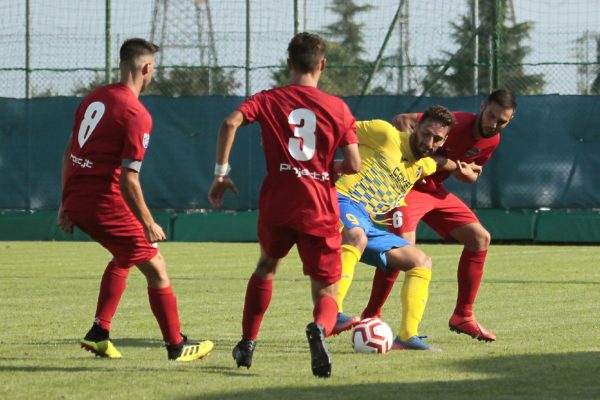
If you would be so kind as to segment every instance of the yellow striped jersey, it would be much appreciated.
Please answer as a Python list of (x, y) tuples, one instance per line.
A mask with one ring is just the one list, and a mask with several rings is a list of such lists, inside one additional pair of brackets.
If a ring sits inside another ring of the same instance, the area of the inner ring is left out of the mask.
[(343, 175), (336, 183), (337, 191), (364, 206), (369, 213), (376, 214), (383, 214), (396, 207), (404, 204), (404, 198), (415, 182), (423, 177), (436, 173), (436, 162), (430, 157), (415, 159), (409, 143), (410, 133), (400, 132), (388, 122), (381, 120), (357, 121), (357, 135), (360, 143), (359, 150), (362, 161), (361, 172), (351, 175)]

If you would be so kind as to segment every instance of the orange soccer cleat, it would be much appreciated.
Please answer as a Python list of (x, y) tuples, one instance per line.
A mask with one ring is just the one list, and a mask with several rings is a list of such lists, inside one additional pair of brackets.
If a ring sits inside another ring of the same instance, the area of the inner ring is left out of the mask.
[(483, 327), (477, 322), (473, 316), (469, 317), (465, 317), (455, 314), (453, 314), (449, 321), (449, 326), (450, 330), (459, 333), (463, 333), (468, 335), (475, 339), (482, 341), (491, 342), (496, 340), (496, 336), (494, 334)]

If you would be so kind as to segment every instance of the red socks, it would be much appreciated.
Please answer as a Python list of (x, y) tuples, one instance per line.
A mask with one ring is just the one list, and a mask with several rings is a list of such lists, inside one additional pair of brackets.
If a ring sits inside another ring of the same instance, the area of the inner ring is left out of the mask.
[(148, 288), (148, 291), (150, 306), (162, 332), (164, 342), (168, 345), (174, 345), (179, 344), (182, 340), (180, 332), (180, 322), (178, 312), (176, 296), (174, 294), (172, 286), (170, 286), (163, 288)]
[(313, 312), (314, 321), (318, 324), (322, 325), (324, 328), (326, 336), (329, 336), (336, 322), (338, 310), (338, 305), (336, 299), (330, 296), (325, 295), (320, 297), (317, 301), (314, 307)]
[(130, 268), (119, 268), (111, 261), (107, 266), (103, 275), (101, 282), (96, 311), (95, 322), (103, 329), (110, 331), (111, 322), (118, 306), (123, 293), (126, 288), (126, 283)]
[(399, 270), (393, 270), (389, 272), (385, 272), (377, 267), (373, 279), (372, 288), (368, 304), (362, 313), (360, 318), (381, 317), (382, 308), (389, 295), (400, 272)]
[[(102, 278), (100, 288), (96, 313), (96, 323), (105, 330), (110, 331), (110, 325), (126, 286), (127, 278), (131, 268), (119, 268), (111, 261), (107, 266)], [(165, 343), (170, 344), (177, 344), (181, 342), (180, 327), (176, 298), (173, 291), (172, 286), (164, 288), (148, 288), (149, 299), (151, 308), (159, 324)]]
[(457, 272), (458, 286), (458, 293), (456, 307), (453, 313), (465, 317), (470, 317), (473, 313), (472, 309), (482, 278), (484, 265), (487, 253), (487, 250), (477, 251), (471, 251), (464, 249), (461, 255)]
[(256, 339), (264, 316), (270, 304), (272, 293), (273, 281), (261, 278), (254, 273), (249, 280), (246, 293), (243, 314), (242, 329), (243, 327), (243, 338), (252, 340)]
[[(244, 307), (242, 325), (244, 339), (256, 340), (264, 316), (269, 306), (271, 300), (273, 285), (273, 280), (264, 279), (254, 273), (248, 282)], [(313, 310), (314, 321), (324, 327), (326, 335), (329, 335), (335, 324), (338, 310), (337, 302), (333, 297), (327, 296), (322, 296), (317, 302)]]

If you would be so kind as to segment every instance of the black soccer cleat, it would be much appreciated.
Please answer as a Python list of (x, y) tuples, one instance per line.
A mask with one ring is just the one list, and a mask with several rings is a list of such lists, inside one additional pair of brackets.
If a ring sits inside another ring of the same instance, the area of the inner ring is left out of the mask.
[(256, 346), (256, 341), (248, 339), (243, 339), (232, 349), (232, 355), (237, 364), (237, 367), (244, 366), (248, 368), (252, 365), (253, 352)]
[(311, 354), (311, 364), (313, 375), (319, 377), (326, 378), (331, 376), (331, 366), (332, 362), (325, 338), (324, 328), (319, 324), (312, 322), (306, 326), (306, 332)]
[(167, 345), (168, 359), (178, 362), (186, 362), (200, 360), (210, 354), (214, 347), (214, 344), (209, 340), (198, 342), (190, 341), (186, 335), (180, 333), (182, 339), (180, 343), (175, 345)]
[(108, 340), (109, 338), (109, 331), (104, 329), (98, 324), (95, 321), (92, 326), (85, 336), (84, 339), (86, 341), (98, 342)]

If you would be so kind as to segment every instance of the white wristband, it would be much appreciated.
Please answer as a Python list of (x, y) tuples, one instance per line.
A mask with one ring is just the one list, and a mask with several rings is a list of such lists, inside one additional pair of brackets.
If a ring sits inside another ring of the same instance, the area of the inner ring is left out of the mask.
[(227, 176), (229, 173), (231, 169), (230, 165), (227, 163), (222, 165), (215, 162), (214, 175), (219, 176)]

